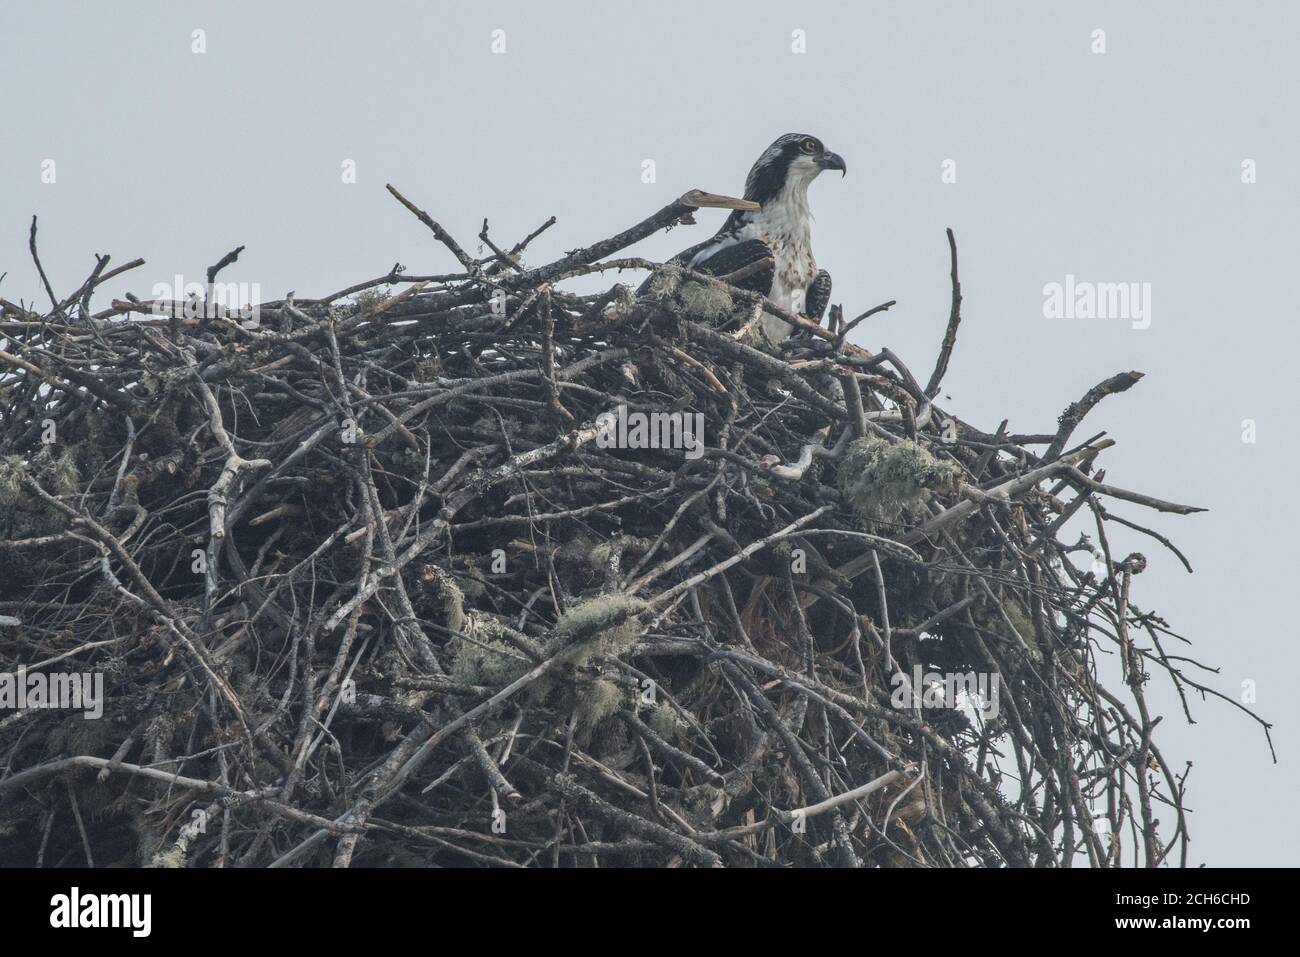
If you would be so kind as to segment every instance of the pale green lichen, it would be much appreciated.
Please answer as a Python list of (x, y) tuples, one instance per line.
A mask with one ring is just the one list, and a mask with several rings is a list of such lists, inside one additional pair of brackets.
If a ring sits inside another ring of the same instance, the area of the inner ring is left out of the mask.
[(602, 571), (613, 557), (615, 542), (610, 539), (599, 543), (588, 549), (582, 554), (586, 562), (593, 571)]
[(501, 687), (515, 680), (533, 667), (533, 663), (521, 652), (501, 637), (503, 633), (502, 624), (486, 614), (471, 613), (463, 618), (462, 628), (450, 644), (452, 655), (450, 674), (453, 679), (470, 684), (479, 684), (491, 687)]
[(598, 655), (617, 656), (630, 648), (642, 634), (642, 628), (636, 616), (648, 606), (644, 600), (620, 594), (607, 594), (594, 597), (574, 606), (561, 616), (556, 625), (556, 634), (562, 644), (571, 648), (571, 663), (581, 665)]
[(466, 619), (464, 607), (464, 592), (452, 575), (436, 565), (427, 565), (422, 571), (422, 576), (429, 594), (441, 607), (443, 613), (445, 626), (452, 632), (459, 632), (464, 628)]
[(579, 726), (590, 731), (613, 716), (625, 700), (624, 690), (614, 681), (607, 678), (596, 678), (578, 682), (575, 688), (575, 709)]
[(707, 322), (716, 323), (730, 315), (734, 307), (734, 302), (729, 292), (720, 286), (697, 281), (690, 281), (682, 284), (678, 292), (678, 298), (689, 316)]
[(21, 496), (22, 488), (22, 479), (26, 472), (26, 468), (21, 458), (11, 455), (0, 457), (0, 506), (10, 507), (16, 504)]
[(648, 293), (653, 297), (660, 300), (668, 299), (676, 295), (682, 280), (682, 270), (680, 266), (674, 263), (665, 263), (654, 271), (647, 289)]
[(999, 602), (996, 610), (987, 613), (986, 617), (988, 629), (1012, 641), (1016, 640), (1008, 628), (1008, 624), (1024, 643), (1030, 658), (1037, 663), (1042, 661), (1042, 655), (1038, 645), (1036, 630), (1029, 612), (1017, 598), (1006, 593)]
[(662, 302), (675, 306), (692, 319), (717, 324), (730, 315), (735, 306), (734, 299), (724, 286), (697, 279), (686, 278), (682, 267), (675, 263), (667, 263), (655, 270), (647, 288), (650, 296)]
[(390, 286), (381, 286), (361, 291), (352, 298), (353, 315), (361, 315), (370, 311), (390, 297)]
[(171, 869), (180, 869), (185, 867), (188, 855), (189, 846), (194, 833), (183, 827), (177, 840), (168, 850), (160, 850), (153, 855), (149, 864), (150, 868)]
[(487, 590), (487, 580), (481, 570), (476, 565), (470, 564), (466, 571), (456, 577), (455, 581), (461, 592), (464, 600), (475, 601), (483, 597)]
[(50, 491), (57, 496), (65, 496), (74, 494), (80, 487), (81, 479), (74, 452), (71, 448), (65, 448), (57, 456), (53, 456), (45, 471), (45, 475), (50, 483)]
[(671, 706), (667, 704), (659, 704), (649, 711), (646, 722), (655, 733), (670, 743), (675, 743), (685, 736), (690, 727), (687, 721)]
[(962, 471), (955, 463), (937, 458), (922, 445), (912, 440), (900, 439), (892, 442), (875, 436), (867, 436), (850, 444), (838, 472), (839, 489), (858, 514), (868, 522), (892, 522), (915, 513), (927, 500), (932, 489), (956, 486)]
[(637, 301), (635, 293), (630, 287), (620, 283), (615, 286), (608, 306), (616, 315), (621, 316), (628, 315)]

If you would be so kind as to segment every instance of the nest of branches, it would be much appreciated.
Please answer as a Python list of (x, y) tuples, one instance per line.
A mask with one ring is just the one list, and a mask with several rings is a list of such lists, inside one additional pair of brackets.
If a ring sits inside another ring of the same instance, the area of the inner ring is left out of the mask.
[[(0, 710), (0, 863), (189, 866), (451, 865), (488, 866), (1041, 866), (1181, 863), (1187, 850), (1182, 777), (1160, 752), (1143, 689), (1152, 671), (1203, 692), (1162, 649), (1173, 633), (1129, 596), (1146, 559), (1109, 551), (1108, 523), (1145, 531), (1104, 502), (1182, 513), (1196, 510), (1105, 484), (1096, 464), (1109, 439), (1071, 440), (1090, 408), (1140, 378), (1122, 373), (1093, 388), (1042, 435), (983, 431), (936, 402), (961, 317), (954, 244), (951, 317), (933, 373), (923, 386), (897, 356), (848, 344), (851, 322), (836, 308), (823, 326), (717, 277), (610, 255), (725, 198), (692, 192), (631, 229), (533, 269), (520, 260), (530, 239), (472, 256), (426, 214), (392, 191), (460, 261), (455, 275), (409, 276), (400, 268), (322, 299), (278, 299), (235, 314), (209, 294), (238, 249), (208, 270), (205, 297), (89, 306), (97, 287), (118, 273), (103, 256), (81, 287), (44, 309), (0, 300), (0, 666), (11, 707)], [(103, 680), (98, 717), (29, 694), (62, 673)], [(645, 287), (574, 296), (558, 284), (579, 275), (647, 265), (656, 270)], [(777, 346), (758, 333), (763, 313), (785, 319), (794, 334)], [(1059, 535), (1075, 515), (1096, 527), (1070, 544)], [(1112, 689), (1098, 679), (1101, 659), (1111, 662)]]

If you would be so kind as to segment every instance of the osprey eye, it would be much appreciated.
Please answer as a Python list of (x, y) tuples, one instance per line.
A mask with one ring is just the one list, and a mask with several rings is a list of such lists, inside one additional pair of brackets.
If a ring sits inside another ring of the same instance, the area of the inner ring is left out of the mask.
[(818, 152), (818, 144), (815, 140), (807, 139), (801, 145), (802, 151), (807, 154), (812, 154)]

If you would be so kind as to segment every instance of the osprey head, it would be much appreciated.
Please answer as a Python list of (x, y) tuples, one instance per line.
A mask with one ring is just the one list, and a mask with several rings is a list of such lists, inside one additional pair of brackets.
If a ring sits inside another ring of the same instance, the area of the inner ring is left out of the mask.
[(846, 164), (839, 155), (826, 149), (817, 137), (807, 134), (792, 133), (781, 136), (760, 156), (748, 175), (744, 198), (764, 203), (791, 187), (805, 189), (810, 182), (824, 170), (831, 169), (846, 173)]

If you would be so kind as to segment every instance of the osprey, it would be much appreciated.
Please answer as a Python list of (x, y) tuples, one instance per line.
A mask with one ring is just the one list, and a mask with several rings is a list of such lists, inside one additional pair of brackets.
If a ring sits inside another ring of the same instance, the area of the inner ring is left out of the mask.
[[(824, 270), (818, 270), (811, 248), (811, 218), (807, 195), (808, 185), (825, 169), (846, 171), (846, 164), (838, 154), (826, 150), (819, 139), (807, 134), (787, 134), (780, 137), (762, 153), (748, 174), (743, 198), (762, 204), (759, 210), (734, 210), (713, 237), (682, 252), (671, 261), (710, 275), (727, 275), (769, 257), (774, 264), (735, 282), (736, 286), (764, 294), (778, 305), (795, 314), (803, 313), (819, 321), (829, 302), (832, 277)], [(762, 331), (776, 344), (788, 337), (792, 327), (777, 317), (764, 314), (761, 319)]]

